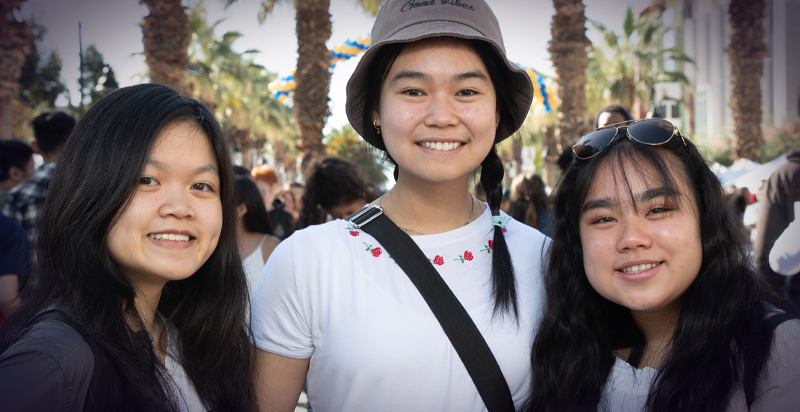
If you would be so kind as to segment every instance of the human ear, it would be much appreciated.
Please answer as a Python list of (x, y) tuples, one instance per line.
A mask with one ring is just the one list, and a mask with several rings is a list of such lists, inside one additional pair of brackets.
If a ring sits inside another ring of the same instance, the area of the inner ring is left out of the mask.
[(380, 116), (377, 106), (376, 108), (373, 112), (372, 117), (373, 122), (373, 126), (380, 127)]
[(8, 171), (8, 176), (11, 180), (16, 182), (18, 183), (25, 179), (25, 171), (15, 166), (11, 166)]
[(238, 205), (236, 209), (237, 218), (241, 218), (245, 215), (247, 211), (247, 207), (245, 203), (242, 203)]

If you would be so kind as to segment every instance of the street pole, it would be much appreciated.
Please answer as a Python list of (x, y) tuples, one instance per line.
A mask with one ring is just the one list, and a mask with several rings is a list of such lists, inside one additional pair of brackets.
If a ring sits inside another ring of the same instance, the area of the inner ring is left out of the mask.
[(83, 64), (82, 47), (81, 26), (81, 22), (79, 22), (79, 70), (80, 74), (79, 81), (80, 91), (80, 95), (79, 114), (82, 119), (84, 112), (84, 84), (85, 82), (83, 74)]

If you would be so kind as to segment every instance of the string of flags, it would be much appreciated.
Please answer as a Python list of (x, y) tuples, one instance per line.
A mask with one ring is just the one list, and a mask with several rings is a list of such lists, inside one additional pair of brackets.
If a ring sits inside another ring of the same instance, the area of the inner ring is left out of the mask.
[[(331, 55), (331, 64), (334, 68), (336, 63), (348, 60), (359, 55), (368, 49), (370, 45), (370, 37), (359, 36), (356, 40), (346, 40), (344, 44), (337, 45), (330, 49)], [(534, 88), (534, 99), (533, 104), (541, 105), (547, 113), (552, 112), (552, 91), (551, 84), (547, 84), (545, 77), (531, 68), (525, 68), (532, 81)], [(282, 78), (275, 80), (268, 85), (268, 89), (276, 99), (283, 103), (289, 98), (293, 96), (296, 85), (294, 77), (295, 71), (293, 70), (291, 74)]]

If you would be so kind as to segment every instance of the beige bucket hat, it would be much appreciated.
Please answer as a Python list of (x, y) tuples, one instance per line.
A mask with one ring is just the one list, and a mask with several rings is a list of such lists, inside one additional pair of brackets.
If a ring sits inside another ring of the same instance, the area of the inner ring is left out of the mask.
[(498, 20), (484, 0), (388, 0), (381, 6), (371, 33), (371, 45), (362, 57), (356, 69), (347, 84), (347, 95), (346, 112), (352, 127), (372, 145), (380, 147), (372, 133), (364, 133), (363, 124), (364, 101), (355, 98), (363, 87), (367, 74), (378, 51), (384, 45), (394, 43), (408, 43), (432, 37), (450, 37), (481, 40), (489, 43), (506, 65), (499, 65), (506, 73), (502, 76), (510, 82), (510, 89), (518, 93), (513, 100), (515, 106), (509, 109), (520, 114), (517, 121), (501, 118), (495, 143), (503, 140), (518, 130), (524, 120), (531, 105), (533, 97), (533, 87), (529, 75), (519, 66), (509, 61), (506, 55)]

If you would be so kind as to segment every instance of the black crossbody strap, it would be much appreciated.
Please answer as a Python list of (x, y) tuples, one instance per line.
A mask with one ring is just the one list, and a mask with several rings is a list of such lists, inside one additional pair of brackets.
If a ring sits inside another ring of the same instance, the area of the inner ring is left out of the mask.
[(347, 219), (353, 226), (360, 229), (374, 237), (387, 251), (416, 287), (432, 311), (465, 366), (489, 412), (506, 412), (515, 410), (510, 390), (494, 355), (470, 316), (415, 242), (401, 230), (376, 206), (368, 206)]

